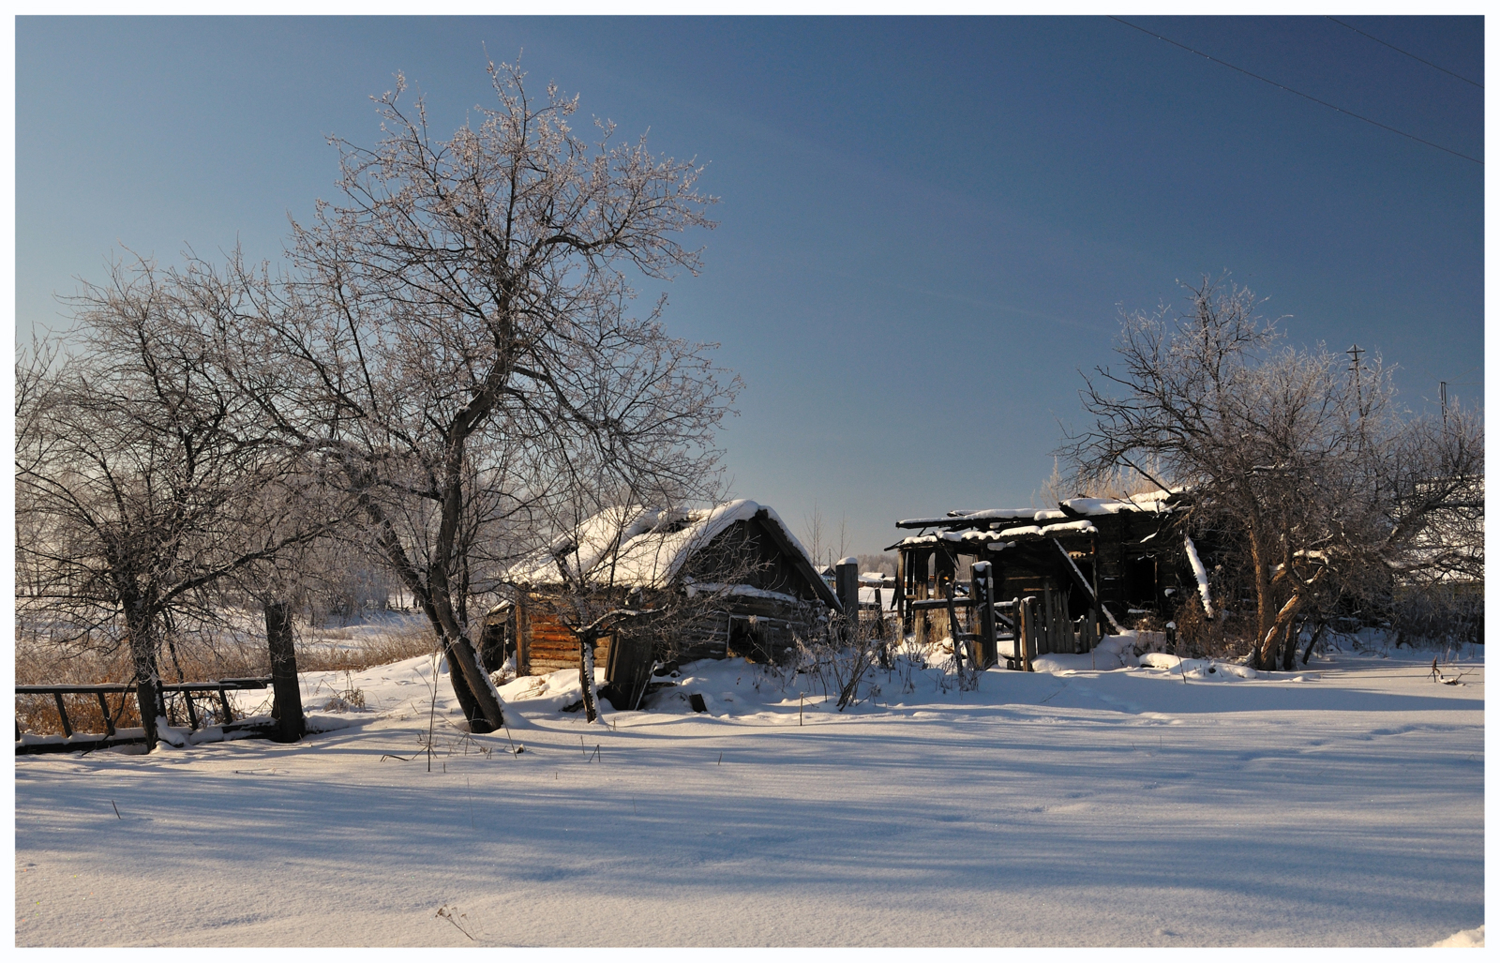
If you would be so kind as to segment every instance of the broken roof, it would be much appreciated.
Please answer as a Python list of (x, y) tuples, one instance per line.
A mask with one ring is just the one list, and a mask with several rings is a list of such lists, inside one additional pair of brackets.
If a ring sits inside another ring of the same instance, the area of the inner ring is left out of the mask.
[(906, 529), (938, 529), (933, 532), (907, 537), (886, 549), (943, 542), (986, 543), (996, 539), (1031, 539), (1095, 533), (1097, 529), (1089, 519), (1126, 513), (1160, 514), (1176, 510), (1184, 489), (1154, 491), (1122, 498), (1077, 498), (1060, 501), (1057, 509), (994, 509), (978, 511), (951, 511), (940, 517), (916, 518), (898, 521), (895, 526)]
[(1160, 513), (1173, 510), (1184, 489), (1150, 491), (1122, 499), (1108, 498), (1077, 498), (1060, 501), (1056, 509), (993, 509), (978, 511), (950, 511), (945, 516), (907, 519), (896, 522), (897, 528), (998, 529), (1011, 527), (1005, 524), (1023, 520), (1044, 524), (1064, 519), (1078, 519), (1130, 512)]

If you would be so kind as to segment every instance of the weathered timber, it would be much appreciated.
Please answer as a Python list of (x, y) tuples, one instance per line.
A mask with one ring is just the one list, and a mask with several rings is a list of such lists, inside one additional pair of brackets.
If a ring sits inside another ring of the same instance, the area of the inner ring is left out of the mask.
[[(128, 683), (102, 683), (98, 684), (21, 685), (13, 687), (16, 695), (52, 695), (64, 732), (64, 736), (39, 736), (20, 732), (18, 723), (16, 753), (23, 754), (87, 751), (121, 745), (140, 744), (155, 747), (155, 717), (147, 716), (142, 722), (150, 721), (154, 725), (119, 729), (115, 725), (105, 696), (112, 694), (122, 695), (121, 714), (124, 709), (123, 699), (131, 694), (139, 695), (139, 686)], [(226, 710), (226, 722), (221, 728), (226, 732), (251, 730), (261, 736), (270, 737), (274, 728), (254, 721), (229, 723), (226, 690), (266, 689), (271, 682), (271, 678), (237, 678), (205, 682), (159, 683), (153, 688), (158, 694), (179, 693), (186, 699), (192, 728), (198, 728), (197, 716), (192, 703), (193, 693), (217, 693)], [(105, 729), (104, 734), (75, 732), (63, 699), (63, 695), (93, 695), (98, 700)]]
[(606, 678), (609, 685), (607, 696), (617, 711), (632, 711), (638, 709), (650, 684), (654, 662), (651, 642), (648, 637), (621, 632), (617, 633), (606, 664)]
[(845, 637), (851, 637), (853, 628), (857, 628), (859, 617), (859, 585), (857, 560), (849, 557), (840, 561), (835, 570), (836, 592), (843, 610), (843, 623)]
[(992, 566), (990, 562), (975, 562), (972, 568), (971, 585), (971, 597), (977, 617), (978, 668), (987, 668), (998, 663), (998, 650), (993, 595)]
[(1039, 621), (1039, 599), (1034, 596), (1029, 596), (1021, 600), (1021, 617), (1022, 629), (1020, 636), (1023, 645), (1022, 654), (1024, 671), (1034, 672), (1033, 660), (1038, 653)]
[[(910, 602), (910, 606), (913, 611), (923, 611), (936, 609), (941, 610), (948, 608), (950, 602), (948, 598), (927, 599)], [(974, 599), (966, 597), (956, 597), (952, 599), (951, 604), (959, 608), (966, 608), (973, 607), (976, 603)]]

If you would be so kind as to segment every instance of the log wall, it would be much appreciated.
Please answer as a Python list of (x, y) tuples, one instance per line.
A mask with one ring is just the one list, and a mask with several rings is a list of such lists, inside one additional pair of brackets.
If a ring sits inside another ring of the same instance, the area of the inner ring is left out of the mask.
[[(579, 641), (577, 636), (553, 614), (545, 611), (541, 606), (532, 606), (529, 619), (528, 672), (523, 674), (540, 675), (567, 668), (577, 669), (579, 665)], [(599, 666), (607, 665), (611, 636), (601, 636), (595, 650), (595, 664)]]

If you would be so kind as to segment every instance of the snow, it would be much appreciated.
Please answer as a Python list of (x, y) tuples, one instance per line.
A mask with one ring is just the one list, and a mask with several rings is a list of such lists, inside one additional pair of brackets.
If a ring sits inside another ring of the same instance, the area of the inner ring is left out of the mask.
[[(1134, 651), (1142, 636), (1115, 635), (1088, 654), (1039, 656), (1035, 674), (991, 669), (966, 693), (941, 668), (940, 647), (925, 653), (933, 665), (870, 671), (878, 692), (842, 714), (817, 681), (736, 661), (690, 663), (638, 713), (604, 710), (601, 724), (559, 710), (580, 698), (576, 670), (502, 684), (509, 730), (483, 736), (464, 733), (439, 661), (423, 657), (358, 673), (306, 673), (302, 685), (316, 734), (295, 745), (243, 740), (131, 756), (112, 752), (15, 759), (16, 945), (913, 945), (1096, 946), (1303, 945), (1402, 946), (1471, 945), (1484, 940), (1483, 662), (1470, 656), (1443, 665), (1452, 686), (1431, 679), (1432, 651), (1337, 651), (1292, 674)], [(364, 694), (365, 711), (327, 712), (321, 708), (352, 688)], [(236, 693), (245, 712), (264, 693)], [(692, 712), (690, 695), (703, 695), (707, 713)]]
[(1026, 519), (1039, 524), (1073, 516), (1096, 516), (1117, 514), (1123, 511), (1160, 513), (1170, 510), (1169, 502), (1175, 496), (1181, 493), (1183, 489), (1159, 490), (1131, 496), (1125, 499), (1105, 498), (1077, 498), (1060, 501), (1057, 509), (994, 509), (978, 511), (952, 511), (941, 517), (903, 519), (896, 523), (897, 528), (950, 527), (955, 525), (988, 522), (987, 528), (999, 528), (1001, 522)]
[(874, 605), (877, 601), (877, 592), (882, 611), (889, 613), (895, 613), (895, 591), (893, 587), (885, 587), (877, 585), (863, 585), (859, 586), (859, 601), (861, 605)]
[(947, 516), (928, 518), (917, 518), (901, 520), (896, 523), (898, 528), (930, 527), (995, 520), (1034, 519), (1036, 509), (997, 509), (969, 512), (950, 512)]
[(1209, 583), (1206, 569), (1199, 556), (1194, 543), (1190, 536), (1184, 535), (1186, 553), (1197, 582), (1200, 596), (1206, 616), (1210, 619), (1214, 618), (1214, 609), (1211, 602)]
[(548, 548), (512, 567), (507, 574), (508, 579), (523, 584), (544, 584), (557, 582), (565, 568), (571, 578), (577, 579), (592, 571), (620, 544), (625, 543), (659, 525), (666, 525), (681, 518), (684, 514), (658, 511), (637, 505), (610, 507), (583, 521), (575, 534), (561, 536)]
[(1008, 528), (998, 533), (987, 529), (948, 530), (917, 536), (909, 536), (899, 541), (895, 547), (908, 546), (935, 545), (940, 542), (989, 544), (991, 551), (1003, 550), (993, 547), (997, 544), (1007, 546), (1015, 544), (990, 541), (1002, 536), (1015, 537), (1047, 537), (1065, 533), (1078, 534), (1089, 534), (1098, 531), (1092, 523), (1085, 520), (1044, 526), (1021, 526)]
[(1012, 538), (1024, 536), (1041, 537), (1055, 536), (1063, 533), (1078, 534), (1087, 534), (1097, 532), (1097, 528), (1090, 521), (1084, 520), (1040, 526), (1022, 526), (1005, 529), (994, 535), (987, 537)]
[(573, 578), (621, 585), (659, 588), (669, 584), (690, 556), (736, 522), (748, 520), (763, 509), (793, 547), (814, 567), (810, 555), (773, 509), (744, 498), (701, 510), (657, 510), (639, 506), (610, 508), (581, 523), (576, 537), (562, 537), (547, 549), (510, 568), (506, 580), (519, 584), (557, 584), (564, 566)]
[(721, 594), (732, 596), (752, 597), (776, 600), (795, 604), (803, 600), (793, 595), (758, 588), (754, 586), (743, 584), (732, 585), (688, 580), (686, 587), (688, 597), (693, 597), (701, 593), (710, 595)]
[(1075, 514), (1089, 516), (1116, 514), (1123, 512), (1142, 512), (1159, 513), (1169, 510), (1169, 500), (1184, 490), (1179, 488), (1171, 491), (1165, 490), (1158, 490), (1128, 497), (1124, 499), (1106, 498), (1075, 498), (1060, 502), (1060, 506)]

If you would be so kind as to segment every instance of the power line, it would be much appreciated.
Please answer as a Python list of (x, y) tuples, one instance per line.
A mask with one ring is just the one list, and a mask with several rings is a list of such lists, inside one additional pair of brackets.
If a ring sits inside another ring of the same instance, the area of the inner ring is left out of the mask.
[(1301, 92), (1278, 82), (1244, 69), (1117, 17), (1111, 15), (1110, 19), (1211, 61), (1313, 102), (1375, 126), (1478, 164), (1484, 165), (1482, 160), (1424, 139)]
[(1377, 43), (1387, 47), (1437, 70), (1482, 89), (1484, 85), (1447, 69), (1371, 35), (1346, 22), (1328, 15), (1326, 18)]

